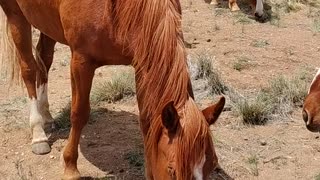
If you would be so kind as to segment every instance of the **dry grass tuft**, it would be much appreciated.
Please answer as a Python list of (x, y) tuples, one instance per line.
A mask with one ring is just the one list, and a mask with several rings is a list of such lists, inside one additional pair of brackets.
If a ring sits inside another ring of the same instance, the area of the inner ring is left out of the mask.
[(135, 95), (135, 81), (133, 72), (128, 72), (124, 73), (121, 73), (116, 75), (109, 81), (100, 84), (93, 90), (91, 98), (92, 102), (96, 104), (102, 101), (111, 102), (115, 102), (120, 100), (126, 97), (129, 97)]

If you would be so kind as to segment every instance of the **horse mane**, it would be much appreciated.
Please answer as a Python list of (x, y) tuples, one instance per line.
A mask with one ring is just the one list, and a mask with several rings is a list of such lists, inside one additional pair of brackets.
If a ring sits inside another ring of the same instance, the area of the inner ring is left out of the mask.
[[(198, 160), (194, 155), (205, 154), (205, 149), (195, 149), (192, 147), (204, 147), (205, 139), (209, 132), (207, 125), (197, 107), (189, 95), (192, 91), (188, 93), (188, 86), (190, 86), (190, 79), (187, 66), (186, 57), (181, 28), (181, 8), (178, 0), (149, 0), (145, 1), (139, 0), (123, 0), (117, 1), (114, 5), (115, 27), (116, 36), (119, 40), (128, 44), (133, 53), (133, 63), (136, 73), (137, 96), (139, 104), (141, 122), (141, 126), (144, 132), (145, 150), (145, 156), (149, 157), (153, 160), (157, 155), (158, 142), (161, 136), (163, 127), (160, 115), (163, 107), (170, 101), (174, 101), (175, 106), (182, 117), (186, 116), (190, 119), (197, 119), (198, 121), (189, 121), (185, 118), (180, 123), (185, 128), (180, 128), (178, 137), (179, 149), (174, 150), (177, 154), (177, 180), (186, 180), (186, 177), (192, 177), (185, 168), (189, 169), (191, 164)], [(148, 167), (153, 163), (155, 163), (147, 160)]]
[(140, 116), (144, 117), (143, 130), (146, 131), (150, 126), (150, 121), (160, 114), (164, 105), (170, 101), (174, 101), (175, 107), (178, 109), (182, 107), (189, 96), (188, 91), (189, 76), (187, 67), (186, 56), (183, 40), (181, 26), (181, 8), (178, 0), (154, 0), (150, 1), (132, 0), (121, 0), (114, 3), (115, 29), (116, 36), (120, 41), (129, 43), (129, 46), (133, 53), (133, 65), (135, 69), (137, 94), (138, 102), (144, 102), (139, 104)]

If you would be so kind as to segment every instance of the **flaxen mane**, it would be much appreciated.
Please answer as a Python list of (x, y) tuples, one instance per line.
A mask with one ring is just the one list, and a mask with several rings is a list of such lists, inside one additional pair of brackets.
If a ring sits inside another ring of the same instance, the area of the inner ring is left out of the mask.
[(118, 1), (115, 5), (115, 16), (117, 20), (118, 18), (116, 32), (120, 34), (116, 37), (123, 37), (122, 41), (126, 41), (130, 37), (131, 41), (130, 46), (134, 53), (133, 65), (136, 71), (137, 83), (138, 101), (144, 102), (141, 108), (142, 112), (139, 112), (146, 117), (148, 121), (159, 115), (164, 105), (169, 101), (174, 101), (177, 108), (181, 108), (185, 103), (188, 98), (188, 93), (187, 89), (189, 78), (184, 47), (181, 30), (181, 19), (180, 8), (175, 0), (155, 0), (151, 1), (131, 0)]
[[(162, 109), (167, 102), (173, 101), (181, 117), (186, 117), (190, 118), (180, 122), (182, 127), (178, 130), (181, 135), (179, 141), (179, 145), (180, 149), (176, 149), (177, 159), (176, 168), (177, 172), (176, 176), (177, 180), (187, 180), (186, 177), (192, 177), (189, 164), (194, 164), (200, 160), (195, 158), (205, 154), (205, 149), (195, 149), (192, 147), (204, 147), (209, 132), (207, 123), (200, 121), (203, 117), (192, 100), (188, 98), (188, 83), (190, 79), (188, 73), (185, 50), (183, 42), (181, 27), (181, 10), (177, 0), (155, 0), (151, 1), (132, 0), (128, 1), (118, 1), (115, 5), (115, 16), (118, 20), (116, 25), (117, 27), (118, 37), (122, 37), (121, 41), (127, 41), (131, 37), (132, 41), (130, 45), (134, 53), (134, 58), (133, 65), (136, 69), (138, 100), (144, 103), (140, 106), (140, 116), (146, 117), (144, 124), (142, 128), (147, 131), (145, 142), (145, 155), (155, 160), (159, 139), (162, 133), (162, 125), (160, 116)], [(188, 121), (195, 119), (199, 121), (194, 122)], [(151, 162), (149, 160), (147, 167), (150, 167)]]

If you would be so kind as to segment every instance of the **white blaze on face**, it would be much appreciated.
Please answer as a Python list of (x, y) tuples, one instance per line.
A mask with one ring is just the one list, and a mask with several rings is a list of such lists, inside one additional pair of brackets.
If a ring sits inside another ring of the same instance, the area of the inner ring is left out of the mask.
[(203, 170), (204, 164), (206, 160), (206, 157), (204, 156), (199, 164), (196, 165), (193, 171), (193, 174), (195, 178), (195, 180), (203, 180)]
[(260, 16), (262, 16), (264, 12), (262, 11), (264, 10), (263, 7), (263, 0), (256, 0), (256, 9), (255, 13), (256, 13)]
[(316, 80), (319, 75), (320, 77), (320, 68), (318, 68), (318, 70), (314, 78), (313, 79), (313, 80), (309, 88), (308, 95), (310, 93), (311, 87)]

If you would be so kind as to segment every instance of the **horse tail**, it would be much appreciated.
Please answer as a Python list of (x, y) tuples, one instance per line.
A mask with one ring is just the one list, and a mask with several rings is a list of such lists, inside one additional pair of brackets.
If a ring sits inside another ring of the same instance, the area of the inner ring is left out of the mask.
[[(0, 32), (1, 30), (0, 50), (3, 52), (0, 52), (0, 77), (3, 77), (9, 80), (9, 86), (13, 85), (13, 84), (21, 86), (23, 86), (22, 81), (21, 71), (20, 64), (20, 56), (18, 52), (14, 43), (10, 29), (8, 25), (8, 21), (6, 16), (4, 12), (0, 9)], [(38, 76), (40, 71), (47, 79), (47, 70), (45, 65), (36, 47), (32, 44), (33, 52), (36, 58), (35, 59), (37, 67), (37, 72)], [(33, 26), (32, 28), (32, 32), (34, 30)]]
[(3, 77), (8, 79), (9, 81), (9, 85), (15, 84), (19, 84), (22, 85), (22, 84), (19, 60), (20, 60), (16, 48), (14, 44), (8, 24), (8, 21), (6, 16), (4, 12), (0, 9), (0, 34), (1, 32), (0, 48), (1, 52), (0, 53), (0, 77)]

